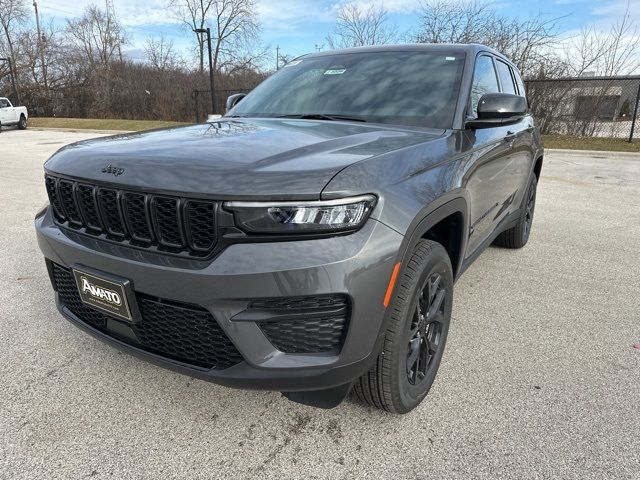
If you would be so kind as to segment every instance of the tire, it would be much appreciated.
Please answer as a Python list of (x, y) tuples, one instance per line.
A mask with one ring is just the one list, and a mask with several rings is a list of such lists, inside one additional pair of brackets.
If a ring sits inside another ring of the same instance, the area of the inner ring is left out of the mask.
[(27, 128), (27, 121), (25, 116), (23, 115), (25, 114), (21, 114), (20, 119), (18, 123), (18, 128), (21, 130), (26, 130)]
[[(402, 275), (397, 281), (395, 294), (390, 305), (390, 317), (382, 352), (369, 372), (356, 381), (353, 388), (356, 396), (366, 404), (392, 413), (403, 414), (412, 410), (423, 400), (429, 391), (437, 373), (445, 346), (450, 323), (453, 293), (453, 275), (449, 256), (441, 244), (428, 240), (421, 240), (414, 249)], [(419, 318), (420, 310), (426, 312), (429, 306), (431, 313)]]
[(534, 174), (529, 184), (520, 217), (516, 225), (501, 233), (494, 242), (495, 245), (507, 248), (516, 249), (524, 247), (528, 241), (532, 227), (535, 208), (537, 185), (537, 176)]

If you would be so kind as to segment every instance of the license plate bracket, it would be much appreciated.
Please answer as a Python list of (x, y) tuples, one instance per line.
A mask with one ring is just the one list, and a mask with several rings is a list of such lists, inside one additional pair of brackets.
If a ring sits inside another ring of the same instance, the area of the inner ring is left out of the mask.
[(138, 321), (140, 316), (135, 301), (135, 294), (130, 280), (80, 265), (71, 265), (72, 270), (81, 301), (85, 304), (117, 319), (132, 323)]

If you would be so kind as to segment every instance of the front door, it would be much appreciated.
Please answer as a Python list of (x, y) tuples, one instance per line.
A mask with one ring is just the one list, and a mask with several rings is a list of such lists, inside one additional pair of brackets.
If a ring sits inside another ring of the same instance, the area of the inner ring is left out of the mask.
[[(503, 227), (503, 222), (510, 214), (518, 209), (526, 187), (526, 180), (531, 169), (531, 146), (526, 144), (528, 128), (531, 121), (530, 117), (525, 117), (522, 121), (509, 125), (469, 130), (465, 131), (472, 153), (465, 180), (470, 202), (470, 223), (467, 256), (472, 255), (497, 229)], [(488, 55), (480, 55), (476, 61), (468, 116), (475, 118), (477, 114), (477, 106), (481, 96), (488, 93), (516, 93), (515, 86), (508, 65)], [(503, 66), (507, 67), (509, 82), (502, 78)]]

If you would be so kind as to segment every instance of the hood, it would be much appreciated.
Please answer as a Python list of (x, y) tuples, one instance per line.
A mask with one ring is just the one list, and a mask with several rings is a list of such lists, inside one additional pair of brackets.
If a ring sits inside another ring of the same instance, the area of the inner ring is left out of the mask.
[(220, 199), (317, 199), (325, 185), (342, 169), (356, 162), (394, 150), (424, 142), (442, 135), (443, 131), (326, 121), (275, 119), (223, 119), (218, 122), (107, 137), (83, 141), (66, 146), (53, 155), (44, 165), (47, 171), (93, 182), (164, 192), (204, 195)]

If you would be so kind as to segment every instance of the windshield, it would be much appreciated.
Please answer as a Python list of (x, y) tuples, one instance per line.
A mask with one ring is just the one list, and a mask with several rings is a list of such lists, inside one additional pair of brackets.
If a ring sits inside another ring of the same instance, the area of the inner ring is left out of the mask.
[(361, 121), (439, 128), (451, 128), (464, 64), (464, 52), (385, 51), (339, 54), (304, 58), (293, 61), (266, 80), (229, 112), (229, 116), (253, 117), (308, 116), (323, 120), (339, 119), (346, 116)]

